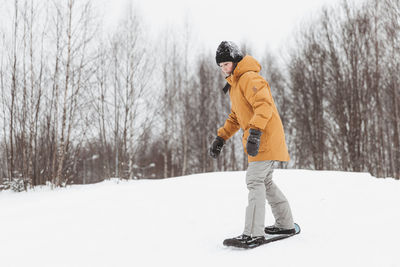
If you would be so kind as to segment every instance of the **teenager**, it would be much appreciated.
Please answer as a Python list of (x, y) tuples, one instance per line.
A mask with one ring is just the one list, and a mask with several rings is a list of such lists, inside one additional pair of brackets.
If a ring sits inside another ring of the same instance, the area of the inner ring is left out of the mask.
[[(210, 148), (210, 155), (214, 158), (218, 157), (226, 141), (230, 138), (241, 128), (243, 132), (242, 142), (244, 150), (248, 156), (248, 168), (246, 174), (246, 182), (248, 190), (248, 204), (245, 215), (245, 225), (243, 234), (225, 241), (233, 241), (249, 245), (260, 244), (265, 241), (264, 234), (291, 234), (295, 232), (291, 209), (285, 196), (273, 182), (272, 177), (275, 161), (289, 161), (289, 157), (282, 123), (273, 99), (269, 85), (265, 79), (259, 75), (262, 66), (250, 55), (244, 56), (236, 44), (228, 41), (222, 41), (216, 52), (216, 61), (226, 78), (227, 84), (224, 89), (225, 93), (229, 91), (231, 106), (231, 111), (223, 127), (218, 130), (217, 135)], [(265, 228), (265, 210), (266, 198), (271, 208), (276, 224)]]

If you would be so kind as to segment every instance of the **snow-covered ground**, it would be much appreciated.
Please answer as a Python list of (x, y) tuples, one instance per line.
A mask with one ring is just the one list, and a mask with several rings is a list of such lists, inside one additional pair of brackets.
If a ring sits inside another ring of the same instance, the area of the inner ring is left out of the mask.
[[(113, 180), (94, 185), (74, 186), (53, 191), (46, 188), (23, 193), (0, 192), (0, 267), (51, 267), (66, 266), (70, 267), (169, 266), (294, 266), (335, 266), (400, 266), (399, 246), (400, 236), (400, 182), (392, 179), (376, 179), (367, 174), (320, 171), (288, 170), (275, 170), (274, 179), (290, 201), (295, 219), (303, 228), (300, 235), (251, 250), (237, 250), (224, 247), (221, 242), (226, 238), (241, 234), (244, 222), (244, 214), (247, 198), (247, 190), (245, 184), (245, 172), (233, 172), (202, 174), (162, 180), (143, 180), (124, 182)], [(266, 225), (274, 222), (267, 207)]]

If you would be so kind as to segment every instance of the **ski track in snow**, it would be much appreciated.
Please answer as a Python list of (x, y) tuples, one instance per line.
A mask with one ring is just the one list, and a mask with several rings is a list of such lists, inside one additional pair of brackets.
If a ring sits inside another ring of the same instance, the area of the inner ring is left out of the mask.
[[(231, 249), (221, 245), (224, 239), (241, 234), (244, 226), (244, 214), (247, 203), (247, 191), (245, 183), (245, 172), (224, 172), (200, 174), (161, 180), (118, 181), (114, 179), (93, 185), (78, 185), (52, 191), (48, 188), (39, 188), (25, 193), (0, 192), (0, 267), (50, 267), (154, 266), (298, 266), (400, 266), (400, 259), (398, 255), (398, 242), (400, 238), (400, 214), (398, 206), (400, 202), (400, 182), (392, 179), (376, 179), (365, 173), (356, 173), (325, 171), (287, 170), (275, 170), (274, 180), (289, 199), (295, 220), (302, 228), (301, 234), (288, 239), (268, 244), (252, 250)], [(272, 213), (267, 205), (266, 225), (273, 224)]]

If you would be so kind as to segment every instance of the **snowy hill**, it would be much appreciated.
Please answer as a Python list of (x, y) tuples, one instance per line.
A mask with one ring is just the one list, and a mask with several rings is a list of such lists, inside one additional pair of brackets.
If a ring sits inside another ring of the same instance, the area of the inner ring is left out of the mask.
[[(113, 180), (94, 185), (77, 186), (51, 191), (47, 189), (37, 189), (33, 192), (23, 193), (0, 192), (0, 267), (56, 267), (60, 266), (77, 267), (127, 266), (131, 267), (152, 266), (306, 266), (400, 266), (398, 243), (400, 239), (400, 182), (390, 179), (376, 179), (367, 174), (294, 170), (275, 170), (274, 180), (285, 193), (291, 204), (295, 219), (302, 227), (301, 235), (251, 250), (234, 250), (222, 246), (223, 239), (241, 234), (243, 228), (245, 207), (247, 203), (247, 190), (245, 184), (245, 172), (233, 172), (202, 174), (163, 180), (143, 180), (124, 182)], [(272, 216), (268, 207), (266, 224), (273, 224)]]

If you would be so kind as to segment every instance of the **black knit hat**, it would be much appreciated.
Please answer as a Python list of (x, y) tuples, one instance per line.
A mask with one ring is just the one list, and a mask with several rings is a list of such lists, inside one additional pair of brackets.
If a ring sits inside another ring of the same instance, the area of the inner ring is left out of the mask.
[(230, 41), (222, 41), (220, 45), (218, 47), (216, 53), (216, 60), (217, 64), (221, 63), (222, 62), (232, 62), (236, 63), (243, 59), (243, 54), (240, 50), (238, 46), (234, 43)]

